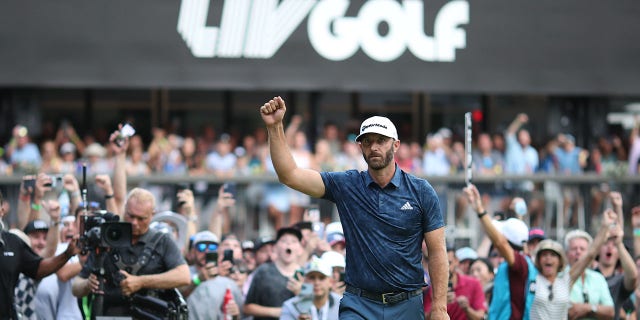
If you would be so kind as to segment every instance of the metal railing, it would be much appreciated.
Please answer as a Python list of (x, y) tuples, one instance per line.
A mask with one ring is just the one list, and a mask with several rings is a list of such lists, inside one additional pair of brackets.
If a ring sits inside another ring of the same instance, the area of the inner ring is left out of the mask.
[[(560, 175), (536, 174), (523, 176), (510, 175), (474, 177), (473, 183), (486, 189), (494, 190), (493, 199), (488, 209), (492, 211), (500, 210), (499, 199), (510, 196), (508, 190), (496, 186), (502, 186), (506, 183), (528, 180), (533, 182), (536, 187), (527, 200), (542, 200), (544, 207), (541, 211), (541, 227), (551, 236), (561, 240), (567, 229), (578, 228), (590, 231), (597, 222), (597, 216), (591, 216), (595, 212), (602, 212), (595, 205), (606, 206), (607, 200), (599, 203), (594, 202), (594, 193), (601, 192), (599, 196), (606, 195), (606, 189), (622, 192), (625, 205), (625, 214), (631, 206), (640, 203), (640, 176), (610, 176), (587, 174), (567, 176)], [(273, 232), (269, 225), (269, 220), (265, 208), (260, 205), (259, 195), (247, 193), (249, 185), (278, 183), (277, 177), (268, 175), (235, 177), (231, 179), (221, 179), (211, 175), (195, 176), (152, 175), (128, 177), (128, 187), (143, 186), (164, 189), (163, 196), (171, 201), (172, 186), (182, 183), (206, 185), (208, 191), (197, 193), (202, 213), (217, 195), (217, 186), (230, 181), (237, 183), (238, 187), (237, 203), (233, 218), (234, 231), (248, 238), (254, 237), (260, 234)], [(467, 209), (461, 208), (464, 183), (464, 175), (457, 175), (424, 177), (440, 191), (441, 200), (446, 202), (445, 218), (449, 237), (466, 240), (470, 245), (476, 245), (482, 235), (477, 220)], [(6, 200), (14, 206), (17, 201), (18, 190), (21, 180), (21, 176), (0, 176), (0, 188), (4, 191)], [(564, 210), (565, 200), (563, 193), (573, 193), (573, 211)], [(324, 217), (337, 218), (337, 212), (324, 212)], [(201, 228), (209, 218), (205, 214)], [(527, 222), (534, 223), (530, 216), (526, 216)]]

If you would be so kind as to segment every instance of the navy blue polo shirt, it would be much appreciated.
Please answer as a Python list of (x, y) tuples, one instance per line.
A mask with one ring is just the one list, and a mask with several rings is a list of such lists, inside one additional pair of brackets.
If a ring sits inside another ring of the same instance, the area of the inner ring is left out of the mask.
[(406, 173), (397, 167), (393, 178), (387, 186), (380, 188), (369, 175), (368, 171), (321, 172), (326, 191), (323, 198), (336, 203), (346, 239), (346, 283), (365, 290), (379, 293), (420, 289), (425, 285), (421, 250), (424, 233), (443, 227), (444, 223), (437, 196), (431, 185), (425, 180)]

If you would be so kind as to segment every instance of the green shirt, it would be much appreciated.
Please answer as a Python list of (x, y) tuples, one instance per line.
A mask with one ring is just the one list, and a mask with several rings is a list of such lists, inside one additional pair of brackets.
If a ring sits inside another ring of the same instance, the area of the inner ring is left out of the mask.
[[(590, 269), (586, 269), (584, 275), (577, 279), (572, 288), (570, 295), (570, 301), (573, 303), (584, 303), (608, 306), (615, 306), (606, 280), (602, 274)], [(583, 319), (596, 319), (594, 318), (580, 318)], [(586, 297), (589, 301), (584, 301)]]

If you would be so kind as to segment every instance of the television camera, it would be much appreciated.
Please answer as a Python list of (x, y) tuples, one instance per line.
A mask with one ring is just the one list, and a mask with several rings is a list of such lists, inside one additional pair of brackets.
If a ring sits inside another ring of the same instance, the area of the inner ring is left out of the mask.
[(105, 249), (117, 247), (126, 247), (131, 246), (132, 234), (131, 224), (126, 222), (119, 222), (119, 216), (105, 210), (94, 211), (93, 215), (83, 215), (81, 223), (80, 238), (81, 249), (83, 254), (100, 249)]

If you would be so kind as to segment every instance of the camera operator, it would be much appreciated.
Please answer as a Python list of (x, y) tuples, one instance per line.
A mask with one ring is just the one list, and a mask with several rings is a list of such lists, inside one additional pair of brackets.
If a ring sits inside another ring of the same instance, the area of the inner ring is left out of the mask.
[[(149, 228), (155, 205), (155, 198), (149, 191), (139, 188), (134, 188), (128, 195), (124, 208), (124, 220), (131, 223), (132, 246), (122, 248), (112, 248), (107, 252), (102, 266), (105, 270), (104, 281), (101, 286), (94, 271), (98, 269), (96, 252), (92, 251), (80, 274), (73, 281), (73, 292), (75, 296), (81, 297), (91, 294), (104, 294), (103, 314), (107, 316), (133, 316), (131, 299), (133, 295), (145, 297), (153, 294), (146, 289), (154, 289), (158, 290), (171, 289), (189, 284), (190, 280), (188, 267), (178, 248), (174, 242), (168, 235)], [(116, 261), (122, 262), (126, 267), (120, 269)], [(149, 259), (138, 259), (145, 256)]]
[[(75, 242), (72, 240), (66, 251), (56, 256), (44, 259), (39, 256), (25, 243), (17, 236), (4, 230), (4, 226), (0, 222), (0, 274), (2, 278), (0, 282), (0, 310), (2, 319), (17, 319), (16, 311), (13, 304), (14, 298), (14, 289), (20, 273), (23, 273), (28, 276), (38, 280), (60, 269), (66, 262), (71, 257), (79, 251), (76, 247)], [(0, 219), (4, 218), (5, 210), (3, 204), (4, 200), (1, 192), (0, 195)]]

